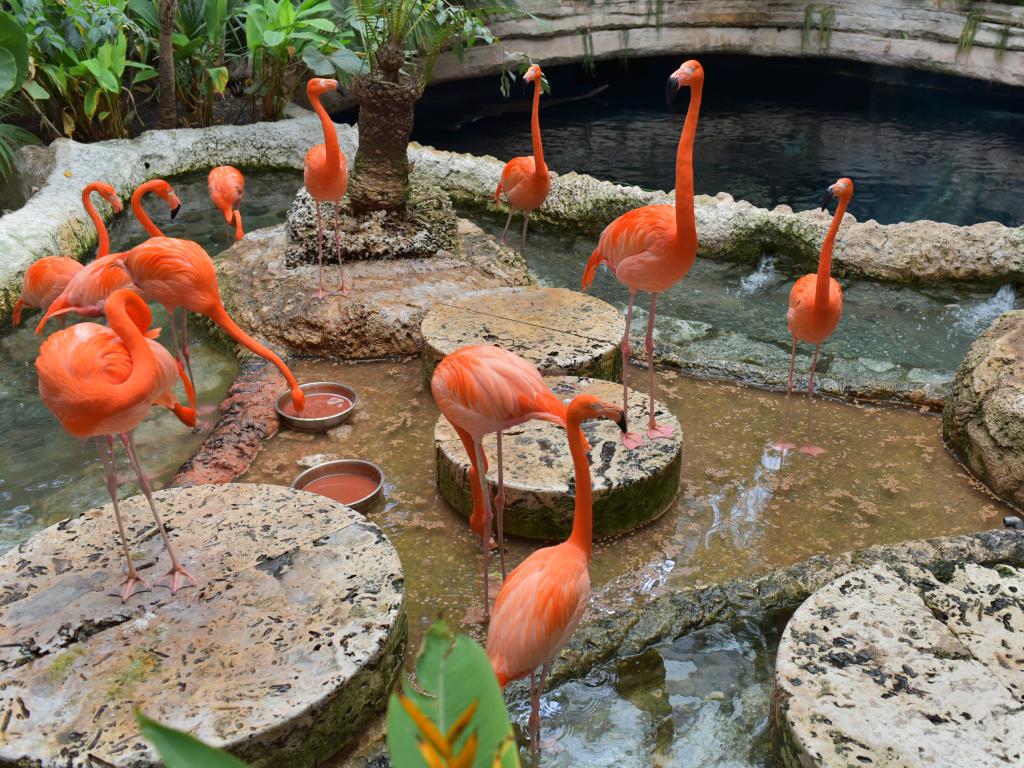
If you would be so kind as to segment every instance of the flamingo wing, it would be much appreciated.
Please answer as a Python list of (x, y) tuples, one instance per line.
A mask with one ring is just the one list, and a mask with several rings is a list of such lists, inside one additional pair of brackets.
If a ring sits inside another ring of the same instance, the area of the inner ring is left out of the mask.
[(512, 195), (517, 187), (525, 181), (533, 177), (535, 170), (535, 164), (533, 156), (523, 156), (514, 158), (507, 162), (502, 172), (501, 179), (501, 186), (506, 196)]
[[(638, 274), (645, 274), (656, 267), (662, 253), (666, 252), (675, 239), (675, 208), (670, 205), (651, 205), (631, 210), (615, 219), (603, 230), (598, 244), (586, 266), (582, 284), (584, 289), (590, 285), (598, 267), (603, 263), (623, 282), (631, 287)], [(630, 265), (624, 263), (639, 258)], [(627, 268), (623, 275), (623, 265)]]
[(61, 256), (43, 257), (31, 264), (26, 271), (18, 309), (15, 314), (14, 322), (16, 326), (20, 321), (20, 306), (41, 308), (45, 311), (65, 289), (73, 277), (84, 268), (82, 264), (72, 259)]
[(192, 311), (208, 314), (214, 307), (220, 305), (219, 291), (213, 262), (203, 248), (193, 241), (175, 238), (152, 237), (125, 254), (123, 259), (126, 270), (146, 298), (170, 308), (182, 306)]

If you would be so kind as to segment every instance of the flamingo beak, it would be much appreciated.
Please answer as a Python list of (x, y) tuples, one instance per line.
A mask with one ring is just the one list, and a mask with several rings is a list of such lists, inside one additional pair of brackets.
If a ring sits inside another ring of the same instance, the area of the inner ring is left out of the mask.
[(622, 433), (628, 432), (627, 423), (627, 416), (625, 411), (620, 411), (619, 417), (616, 421), (617, 427), (618, 425)]
[(170, 215), (171, 221), (175, 219), (181, 207), (180, 202), (179, 204), (170, 209)]
[(828, 204), (834, 196), (833, 190), (833, 186), (829, 186), (826, 190), (820, 202), (820, 207), (823, 211), (828, 209)]
[(667, 106), (671, 106), (680, 88), (679, 82), (675, 73), (673, 73), (669, 78), (666, 84), (665, 93)]
[(335, 89), (337, 93), (342, 94), (344, 94), (343, 85), (339, 82), (338, 82)]

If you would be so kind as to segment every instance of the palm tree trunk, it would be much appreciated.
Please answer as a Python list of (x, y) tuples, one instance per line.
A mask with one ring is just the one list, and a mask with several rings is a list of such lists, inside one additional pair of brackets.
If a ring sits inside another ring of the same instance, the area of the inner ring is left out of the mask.
[(159, 44), (159, 104), (158, 119), (160, 128), (174, 128), (177, 122), (175, 92), (175, 74), (172, 37), (176, 18), (176, 10), (177, 0), (158, 0), (158, 10), (160, 27)]

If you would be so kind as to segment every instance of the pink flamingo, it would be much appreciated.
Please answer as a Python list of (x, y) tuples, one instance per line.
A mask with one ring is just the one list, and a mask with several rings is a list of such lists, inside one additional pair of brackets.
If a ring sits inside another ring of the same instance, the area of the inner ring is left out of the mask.
[(235, 230), (235, 240), (241, 240), (244, 235), (241, 215), (238, 209), (244, 193), (244, 177), (238, 169), (232, 166), (220, 166), (212, 168), (208, 175), (208, 187), (211, 200), (216, 208), (221, 211), (228, 225), (234, 224)]
[(549, 193), (551, 184), (549, 171), (544, 159), (539, 123), (539, 104), (542, 88), (543, 73), (538, 65), (532, 64), (524, 75), (524, 82), (534, 82), (531, 130), (533, 149), (533, 157), (524, 156), (511, 159), (505, 166), (494, 194), (494, 201), (497, 206), (503, 191), (511, 209), (500, 242), (505, 242), (514, 211), (523, 211), (524, 219), (521, 244), (521, 251), (525, 249), (525, 243), (529, 217), (531, 212), (542, 205)]
[(153, 222), (142, 206), (142, 198), (147, 194), (152, 192), (162, 199), (168, 206), (170, 210), (170, 216), (172, 220), (177, 216), (181, 206), (180, 201), (172, 187), (168, 182), (162, 179), (153, 179), (138, 186), (133, 192), (131, 199), (131, 209), (138, 220), (149, 235), (155, 237), (161, 237), (165, 235)]
[[(688, 60), (670, 76), (666, 92), (670, 101), (681, 86), (691, 86), (691, 98), (676, 155), (675, 205), (649, 205), (625, 213), (606, 227), (584, 271), (582, 286), (584, 290), (591, 285), (597, 268), (604, 263), (629, 290), (629, 301), (621, 346), (623, 377), (623, 408), (628, 409), (627, 373), (629, 362), (629, 335), (636, 294), (640, 291), (650, 292), (651, 298), (646, 340), (647, 363), (649, 379), (649, 417), (647, 435), (653, 439), (672, 436), (672, 426), (656, 423), (654, 399), (653, 334), (657, 296), (684, 278), (694, 263), (698, 244), (694, 212), (692, 153), (699, 113), (704, 75), (701, 65), (695, 60)], [(627, 448), (634, 448), (643, 443), (643, 435), (628, 433), (622, 439)]]

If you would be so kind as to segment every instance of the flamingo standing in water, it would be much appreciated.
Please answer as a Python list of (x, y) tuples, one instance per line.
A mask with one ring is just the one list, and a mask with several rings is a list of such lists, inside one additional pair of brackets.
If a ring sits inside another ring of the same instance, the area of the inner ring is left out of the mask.
[[(39, 308), (46, 312), (50, 306), (60, 295), (74, 276), (83, 269), (83, 264), (73, 259), (62, 256), (51, 256), (37, 260), (27, 269), (24, 279), (22, 293), (15, 305), (13, 312), (13, 326), (19, 325), (22, 309), (27, 308)], [(95, 192), (100, 194), (111, 206), (115, 213), (120, 212), (123, 207), (115, 189), (105, 182), (97, 181), (89, 184), (82, 190), (82, 201), (87, 214), (96, 228), (98, 239), (97, 257), (104, 257), (110, 252), (109, 236), (103, 220), (91, 202), (91, 194)]]
[(151, 485), (140, 464), (131, 433), (145, 417), (154, 403), (166, 406), (187, 426), (195, 426), (195, 411), (181, 406), (170, 391), (182, 370), (166, 350), (153, 339), (159, 331), (148, 329), (152, 319), (149, 308), (139, 296), (128, 290), (118, 290), (104, 304), (109, 326), (92, 323), (81, 323), (53, 334), (43, 342), (35, 363), (39, 378), (39, 389), (42, 400), (69, 433), (81, 438), (96, 437), (106, 474), (107, 484), (119, 530), (127, 568), (127, 576), (120, 586), (119, 595), (124, 602), (137, 592), (150, 590), (150, 583), (135, 570), (119, 508), (113, 435), (119, 435), (148, 501), (173, 567), (156, 583), (170, 587), (172, 594), (183, 587), (196, 585), (196, 579), (182, 565), (172, 547), (151, 493)]
[(235, 240), (241, 240), (244, 234), (241, 215), (238, 209), (244, 193), (244, 176), (238, 169), (232, 166), (217, 166), (208, 173), (208, 188), (211, 199), (215, 207), (221, 211), (228, 225), (235, 225)]
[[(534, 750), (539, 746), (539, 704), (549, 667), (559, 651), (568, 641), (586, 609), (590, 592), (589, 566), (592, 543), (592, 485), (584, 438), (580, 426), (583, 421), (602, 418), (616, 422), (624, 434), (627, 430), (626, 411), (588, 394), (580, 394), (568, 405), (566, 430), (575, 473), (575, 508), (572, 532), (565, 543), (535, 551), (509, 575), (496, 600), (488, 635), (487, 654), (501, 686), (530, 674), (531, 680), (531, 712), (529, 722)], [(541, 667), (539, 684), (535, 683), (535, 671)]]
[(443, 359), (432, 374), (431, 389), (437, 405), (459, 435), (471, 462), (469, 477), (474, 503), (470, 524), (483, 542), (483, 602), (485, 621), (489, 613), (489, 541), (492, 523), (491, 499), (486, 479), (487, 465), (482, 446), (484, 435), (497, 433), (498, 491), (496, 498), (498, 544), (503, 580), (505, 575), (503, 535), (504, 486), (502, 448), (502, 431), (536, 418), (566, 426), (566, 407), (545, 384), (535, 366), (507, 350), (491, 345), (461, 347)]
[[(646, 339), (646, 347), (649, 382), (649, 417), (647, 435), (652, 439), (672, 436), (673, 427), (656, 423), (654, 401), (653, 334), (657, 296), (683, 279), (694, 263), (698, 244), (694, 212), (692, 154), (701, 100), (704, 72), (697, 60), (688, 60), (669, 77), (666, 93), (670, 102), (681, 86), (691, 86), (691, 97), (676, 156), (675, 205), (649, 205), (625, 213), (606, 227), (584, 271), (581, 287), (585, 290), (591, 285), (598, 266), (606, 264), (619, 281), (629, 288), (629, 300), (621, 348), (623, 377), (623, 408), (628, 410), (627, 372), (629, 364), (629, 338), (634, 302), (639, 291), (648, 291), (651, 297)], [(622, 442), (630, 449), (643, 443), (643, 435), (628, 432)]]
[[(846, 209), (853, 195), (853, 182), (844, 176), (828, 187), (820, 206), (826, 210), (829, 201), (834, 197), (840, 200), (822, 246), (817, 273), (806, 274), (798, 279), (791, 290), (787, 315), (787, 326), (793, 338), (791, 361), (787, 385), (787, 396), (792, 393), (796, 354), (798, 341), (814, 344), (815, 348), (810, 369), (808, 390), (809, 406), (813, 397), (814, 383), (814, 374), (822, 343), (833, 333), (841, 318), (843, 299), (842, 289), (838, 281), (831, 276), (831, 265), (834, 242)], [(816, 455), (823, 453), (823, 449), (810, 444), (810, 411), (808, 421), (808, 444), (800, 452)]]
[(318, 235), (319, 281), (316, 297), (321, 300), (326, 294), (323, 283), (323, 228), (320, 207), (321, 203), (333, 203), (335, 211), (335, 242), (341, 274), (341, 294), (350, 292), (345, 284), (342, 255), (340, 245), (340, 201), (347, 191), (348, 179), (347, 161), (340, 148), (335, 126), (320, 101), (321, 94), (340, 89), (338, 82), (332, 79), (314, 78), (307, 83), (307, 97), (322, 122), (325, 143), (314, 146), (307, 152), (304, 162), (304, 183), (307, 191), (314, 201), (316, 211)]
[(189, 311), (206, 315), (235, 341), (275, 365), (284, 376), (291, 390), (292, 401), (297, 411), (304, 410), (305, 397), (292, 373), (279, 356), (244, 332), (230, 317), (223, 306), (213, 263), (206, 251), (195, 242), (176, 238), (153, 237), (120, 256), (119, 264), (146, 299), (164, 305), (172, 322), (178, 308), (183, 309), (181, 323), (184, 361), (194, 388), (187, 347), (187, 317)]
[(549, 193), (551, 184), (549, 171), (544, 159), (539, 123), (539, 104), (542, 88), (543, 73), (538, 65), (532, 64), (523, 77), (526, 83), (534, 82), (531, 131), (533, 150), (533, 156), (514, 157), (506, 164), (494, 194), (494, 201), (497, 206), (503, 191), (511, 209), (500, 242), (505, 242), (514, 211), (523, 211), (524, 217), (521, 244), (521, 251), (525, 249), (525, 243), (529, 217), (531, 212), (542, 205)]

